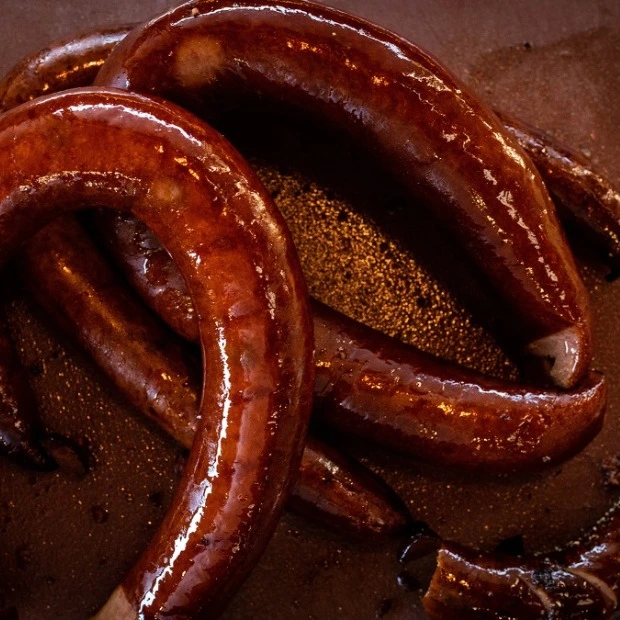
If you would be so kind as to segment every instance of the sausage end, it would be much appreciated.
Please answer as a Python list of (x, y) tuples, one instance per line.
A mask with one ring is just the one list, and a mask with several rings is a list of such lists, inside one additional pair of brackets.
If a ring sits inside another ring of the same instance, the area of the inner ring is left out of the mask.
[(137, 611), (129, 601), (125, 592), (121, 586), (118, 586), (104, 605), (95, 616), (92, 617), (92, 620), (134, 620), (137, 616)]
[(565, 389), (573, 388), (581, 380), (589, 365), (590, 357), (589, 339), (579, 326), (572, 326), (544, 337), (529, 344), (528, 351), (531, 355), (548, 361), (548, 375), (555, 385)]

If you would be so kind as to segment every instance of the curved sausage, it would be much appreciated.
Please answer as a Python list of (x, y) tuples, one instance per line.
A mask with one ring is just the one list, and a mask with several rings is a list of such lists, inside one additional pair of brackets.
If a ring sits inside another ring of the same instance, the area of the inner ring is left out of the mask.
[[(50, 317), (87, 351), (112, 382), (138, 410), (150, 417), (184, 446), (190, 449), (197, 423), (198, 378), (186, 359), (190, 352), (175, 344), (141, 308), (115, 278), (76, 222), (66, 217), (47, 226), (21, 254), (21, 273), (31, 293)], [(289, 508), (311, 520), (350, 536), (368, 536), (393, 534), (403, 529), (410, 516), (392, 490), (360, 464), (316, 439), (309, 438), (303, 454), (299, 473), (291, 493)], [(21, 62), (0, 83), (0, 107), (9, 108), (48, 92), (89, 84), (114, 45), (128, 32), (127, 28), (95, 32), (56, 43)], [(170, 275), (175, 277), (178, 288), (165, 287), (170, 299), (181, 299), (192, 314), (192, 326), (198, 341), (198, 328), (191, 301), (179, 271), (163, 249)]]
[(511, 470), (533, 469), (561, 461), (574, 454), (596, 435), (603, 423), (607, 391), (604, 376), (591, 371), (578, 387), (569, 391), (545, 390), (494, 379), (437, 358), (353, 321), (317, 302), (313, 302), (316, 372), (314, 418), (329, 426), (428, 462), (476, 469)]
[[(471, 468), (532, 469), (559, 462), (576, 453), (593, 438), (602, 426), (606, 402), (606, 384), (602, 375), (591, 372), (578, 387), (569, 391), (545, 390), (493, 379), (430, 355), (350, 319), (315, 300), (310, 300), (314, 322), (316, 376), (313, 417), (325, 425), (430, 463)], [(140, 222), (122, 213), (101, 212), (97, 215), (96, 226), (101, 238), (136, 290), (171, 326), (183, 326), (179, 331), (193, 338), (197, 336), (193, 309), (181, 278), (167, 254), (150, 231)]]
[(602, 524), (598, 525), (587, 541), (562, 553), (543, 557), (515, 558), (478, 554), (455, 545), (446, 544), (439, 551), (438, 564), (429, 588), (423, 600), (424, 608), (430, 619), (442, 620), (448, 618), (456, 620), (509, 618), (548, 618), (600, 620), (611, 617), (612, 613), (620, 608), (620, 510), (617, 506)]
[(499, 116), (507, 130), (511, 133), (530, 157), (540, 173), (558, 208), (560, 217), (590, 238), (593, 244), (606, 252), (612, 263), (617, 265), (620, 260), (620, 193), (604, 175), (593, 169), (588, 161), (576, 151), (560, 143), (544, 133), (522, 122), (499, 113)]
[(250, 569), (271, 534), (288, 491), (291, 473), (298, 468), (311, 398), (312, 372), (312, 331), (303, 279), (288, 231), (264, 189), (242, 159), (221, 136), (179, 108), (144, 97), (111, 90), (78, 89), (25, 104), (0, 116), (0, 258), (6, 258), (25, 238), (59, 213), (94, 204), (128, 209), (149, 224), (177, 262), (187, 282), (199, 316), (203, 356), (210, 361), (204, 372), (200, 422), (189, 459), (171, 508), (150, 545), (99, 614), (99, 618), (129, 618), (162, 615), (188, 616), (221, 607)]
[(90, 229), (121, 271), (132, 287), (152, 310), (179, 335), (192, 342), (196, 342), (198, 338), (198, 325), (193, 305), (187, 291), (185, 283), (178, 270), (161, 244), (144, 223), (125, 213), (111, 213), (106, 210), (97, 210), (88, 216), (92, 223)]
[(404, 504), (392, 489), (388, 487), (382, 479), (356, 461), (351, 460), (338, 450), (310, 436), (306, 442), (299, 478), (288, 504), (293, 511), (327, 527), (364, 539), (371, 535), (387, 533), (400, 533), (412, 521)]
[[(21, 252), (19, 264), (22, 281), (48, 317), (85, 350), (113, 384), (139, 411), (148, 416), (186, 448), (191, 448), (198, 421), (199, 378), (194, 365), (194, 352), (183, 346), (136, 300), (113, 272), (75, 219), (64, 217), (46, 226)], [(409, 515), (393, 491), (361, 465), (316, 439), (307, 438), (300, 467), (288, 504), (290, 509), (330, 528), (354, 536), (388, 535), (403, 530)]]
[(3, 323), (0, 320), (0, 452), (22, 466), (38, 470), (47, 471), (57, 468), (55, 460), (46, 452), (40, 443), (41, 425), (34, 396), (30, 388), (26, 372), (20, 364), (11, 338)]
[[(75, 219), (68, 216), (52, 221), (30, 241), (19, 254), (19, 272), (23, 283), (48, 317), (84, 349), (114, 386), (136, 409), (149, 417), (166, 432), (187, 448), (191, 448), (198, 422), (197, 418), (200, 399), (200, 373), (195, 352), (178, 342), (143, 308), (111, 270)], [(209, 424), (214, 425), (216, 412), (209, 413)]]
[[(589, 162), (575, 150), (561, 143), (540, 130), (502, 112), (495, 110), (507, 131), (512, 134), (537, 168), (558, 207), (560, 217), (569, 221), (587, 235), (615, 261), (620, 255), (620, 194), (610, 181), (599, 171), (593, 169)], [(21, 61), (0, 80), (0, 100), (3, 109), (8, 109), (42, 95), (74, 87), (90, 85), (111, 51), (131, 30), (130, 26), (119, 27), (95, 31), (58, 41)]]
[(0, 95), (1, 109), (7, 110), (40, 96), (76, 87), (91, 85), (105, 60), (115, 45), (124, 38), (131, 29), (128, 25), (115, 28), (100, 30), (55, 42), (40, 51), (25, 58), (11, 69), (0, 82)]
[[(138, 410), (150, 417), (184, 446), (190, 448), (196, 430), (198, 403), (198, 377), (186, 358), (192, 354), (175, 343), (129, 294), (117, 280), (77, 223), (68, 216), (47, 226), (21, 253), (21, 273), (31, 293), (50, 317), (87, 351), (112, 382)], [(409, 519), (408, 513), (393, 491), (360, 464), (316, 439), (309, 438), (303, 453), (300, 470), (291, 494), (289, 508), (324, 526), (355, 536), (387, 535), (400, 531)], [(126, 27), (88, 34), (56, 43), (21, 62), (0, 83), (0, 107), (9, 108), (48, 92), (89, 85), (112, 48), (128, 32)], [(157, 244), (165, 258), (164, 266), (178, 287), (171, 287), (167, 279), (163, 293), (168, 294), (167, 303), (175, 299), (182, 300), (192, 316), (192, 327), (198, 341), (198, 325), (184, 281), (168, 254)]]
[[(593, 168), (588, 161), (577, 152), (536, 128), (496, 110), (507, 131), (512, 134), (537, 168), (558, 207), (560, 217), (569, 221), (590, 238), (615, 261), (620, 255), (620, 194), (607, 177)], [(115, 28), (95, 31), (55, 42), (18, 63), (0, 82), (0, 104), (4, 110), (43, 95), (74, 87), (90, 85), (111, 51), (132, 29), (128, 25)], [(183, 329), (181, 325), (175, 328), (181, 333)]]
[(494, 114), (470, 94), (468, 90), (420, 49), (383, 29), (328, 7), (298, 0), (197, 0), (183, 5), (131, 32), (113, 51), (98, 75), (96, 83), (159, 95), (210, 115), (214, 107), (243, 93), (254, 93), (298, 106), (345, 129), (362, 139), (415, 195), (422, 200), (464, 246), (519, 318), (522, 339), (531, 354), (554, 361), (547, 371), (556, 384), (569, 389), (585, 375), (591, 360), (591, 341), (587, 295), (555, 216), (555, 210), (538, 174)]
[[(317, 411), (324, 423), (425, 460), (471, 467), (535, 468), (545, 463), (555, 463), (578, 451), (601, 427), (606, 388), (599, 377), (593, 375), (573, 394), (546, 393), (491, 381), (481, 376), (444, 363), (361, 326), (315, 302), (314, 307), (318, 374)], [(156, 312), (176, 331), (191, 341), (198, 338), (197, 320), (182, 277), (164, 249), (144, 224), (125, 214), (104, 210), (97, 216), (96, 227), (133, 286)], [(4, 92), (21, 92), (25, 98), (42, 91), (46, 83), (60, 84), (67, 64), (85, 67), (74, 55), (74, 50), (92, 46), (87, 58), (94, 58), (97, 51), (103, 59), (123, 32), (117, 29), (115, 36), (91, 34), (76, 40), (60, 43), (22, 62), (4, 81)], [(544, 413), (533, 411), (536, 400), (542, 398)], [(374, 369), (372, 382), (363, 367), (367, 362)], [(394, 370), (395, 360), (402, 360), (403, 367), (400, 372)], [(92, 78), (91, 70), (82, 69), (84, 80)], [(39, 68), (36, 74), (27, 68), (32, 66)], [(530, 394), (526, 405), (521, 398)], [(79, 71), (70, 74), (76, 79)]]

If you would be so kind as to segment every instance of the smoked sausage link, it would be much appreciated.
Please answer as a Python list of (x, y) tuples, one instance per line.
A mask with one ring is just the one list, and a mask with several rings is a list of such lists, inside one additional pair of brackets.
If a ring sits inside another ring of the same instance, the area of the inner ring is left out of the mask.
[[(107, 263), (77, 221), (69, 215), (52, 222), (36, 235), (20, 254), (20, 274), (28, 290), (43, 309), (47, 317), (64, 331), (85, 350), (117, 389), (140, 411), (187, 448), (191, 447), (198, 423), (199, 379), (194, 363), (196, 356), (189, 345), (182, 346), (177, 336), (171, 333), (132, 295), (129, 289)], [(362, 537), (392, 534), (401, 531), (409, 520), (408, 512), (392, 490), (359, 463), (314, 438), (308, 437), (298, 474), (287, 507), (312, 520), (349, 536)]]
[(617, 504), (585, 542), (569, 547), (566, 551), (538, 557), (531, 556), (520, 558), (478, 553), (448, 542), (439, 550), (438, 565), (423, 601), (425, 610), (431, 620), (462, 620), (506, 618), (548, 618), (601, 620), (613, 617), (620, 606), (620, 508)]
[(56, 216), (80, 207), (100, 205), (127, 209), (147, 223), (175, 259), (187, 283), (199, 318), (203, 357), (209, 361), (204, 368), (201, 419), (188, 461), (170, 510), (150, 545), (100, 613), (99, 618), (122, 618), (200, 615), (207, 606), (211, 614), (223, 606), (258, 558), (274, 528), (300, 462), (312, 394), (312, 330), (304, 281), (290, 236), (274, 204), (245, 162), (219, 134), (182, 109), (149, 98), (113, 90), (76, 89), (28, 103), (0, 116), (0, 260), (12, 254), (23, 241)]
[[(69, 215), (50, 224), (31, 241), (20, 255), (20, 272), (24, 283), (50, 319), (83, 348), (117, 388), (140, 412), (149, 417), (187, 448), (191, 447), (198, 420), (199, 378), (193, 364), (194, 356), (179, 344), (133, 297), (96, 249), (80, 225)], [(359, 463), (320, 441), (309, 438), (288, 506), (305, 517), (349, 536), (361, 537), (387, 535), (401, 531), (410, 518), (403, 504), (389, 487)], [(129, 31), (120, 27), (85, 34), (56, 42), (18, 63), (0, 82), (0, 108), (8, 109), (42, 95), (91, 84), (109, 52)], [(184, 311), (191, 312), (192, 339), (198, 341), (198, 322), (185, 284), (177, 268), (157, 241), (158, 250), (165, 259), (164, 269), (177, 286), (171, 288), (169, 279), (159, 284), (150, 283), (166, 297), (168, 305), (178, 300), (185, 304)], [(17, 425), (28, 430), (28, 419), (18, 419), (24, 407), (12, 408), (5, 436), (16, 447), (10, 433)], [(175, 316), (185, 316), (178, 307)]]
[[(429, 462), (477, 468), (534, 469), (563, 460), (582, 448), (602, 426), (605, 399), (605, 383), (600, 375), (592, 374), (576, 388), (565, 394), (495, 381), (436, 359), (360, 325), (314, 301), (317, 379), (316, 388), (316, 411), (323, 423)], [(198, 340), (198, 323), (183, 278), (150, 230), (127, 214), (101, 210), (96, 218), (95, 228), (138, 293), (173, 329), (189, 340)], [(27, 100), (53, 86), (60, 88), (94, 78), (93, 66), (101, 65), (116, 42), (121, 40), (125, 31), (118, 29), (59, 42), (21, 62), (0, 84), (0, 91), (8, 101)], [(542, 133), (521, 128), (517, 136), (524, 148), (549, 143), (549, 147), (527, 152), (545, 155), (534, 159), (544, 176), (556, 148)], [(601, 216), (600, 210), (587, 209), (581, 222), (596, 230)], [(57, 286), (69, 286), (63, 273)], [(565, 164), (554, 175), (562, 177)], [(504, 119), (509, 130), (516, 125)]]
[(518, 317), (516, 328), (526, 349), (533, 355), (553, 361), (546, 369), (554, 383), (565, 388), (573, 387), (586, 373), (592, 356), (588, 298), (543, 183), (533, 165), (495, 115), (433, 59), (412, 44), (379, 27), (329, 7), (298, 0), (199, 0), (185, 4), (134, 30), (116, 46), (98, 74), (96, 83), (161, 96), (213, 118), (217, 110), (247, 93), (292, 105), (346, 130), (361, 140), (433, 213), (462, 244)]
[[(534, 470), (563, 461), (581, 450), (602, 429), (608, 389), (601, 373), (591, 372), (572, 390), (544, 389), (491, 378), (428, 354), (361, 324), (311, 298), (314, 326), (316, 374), (313, 417), (324, 425), (429, 463), (478, 469), (492, 467), (497, 470)], [(198, 335), (196, 317), (182, 277), (159, 242), (145, 225), (126, 214), (101, 210), (96, 216), (96, 227), (101, 239), (136, 291), (174, 329), (194, 341)]]

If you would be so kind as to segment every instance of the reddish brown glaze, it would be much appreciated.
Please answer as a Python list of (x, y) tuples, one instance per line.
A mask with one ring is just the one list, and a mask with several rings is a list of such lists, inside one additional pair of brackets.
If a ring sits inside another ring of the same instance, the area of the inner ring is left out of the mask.
[(589, 238), (594, 244), (605, 252), (615, 266), (620, 265), (620, 193), (603, 174), (593, 169), (591, 164), (581, 154), (551, 138), (546, 134), (513, 118), (500, 113), (500, 117), (508, 131), (513, 135), (535, 164), (552, 196), (557, 206), (561, 217)]
[(288, 505), (293, 511), (330, 528), (365, 539), (370, 535), (401, 532), (408, 522), (407, 510), (396, 494), (386, 485), (384, 481), (357, 462), (345, 456), (341, 452), (310, 436), (306, 443), (299, 478)]
[[(507, 131), (512, 134), (537, 168), (560, 211), (560, 216), (575, 224), (612, 258), (617, 258), (620, 253), (620, 196), (616, 188), (579, 153), (532, 126), (496, 110)], [(4, 110), (42, 95), (74, 87), (90, 85), (114, 46), (124, 38), (131, 28), (121, 26), (111, 29), (91, 32), (56, 42), (21, 61), (0, 82), (0, 99)], [(157, 295), (173, 294), (162, 291)], [(157, 304), (157, 296), (152, 302)], [(160, 303), (169, 303), (165, 299)]]
[[(609, 181), (578, 153), (537, 129), (497, 111), (506, 128), (516, 139), (532, 160), (550, 190), (562, 217), (575, 224), (613, 258), (620, 254), (620, 196)], [(90, 85), (112, 49), (130, 30), (129, 26), (93, 32), (54, 43), (21, 61), (0, 82), (0, 105), (6, 110), (41, 95), (74, 87)], [(158, 250), (159, 246), (141, 227), (132, 232), (127, 222), (122, 233), (135, 235), (134, 241), (139, 249), (130, 252), (130, 243), (125, 243), (126, 261), (142, 261), (141, 267), (149, 272), (150, 288), (141, 294), (150, 296), (150, 304), (160, 316), (166, 314), (166, 306), (180, 305), (178, 312), (168, 313), (169, 324), (179, 333), (191, 341), (198, 338), (197, 326), (189, 298), (180, 294), (184, 284), (166, 253)], [(104, 211), (100, 218), (104, 219), (124, 216)], [(179, 285), (166, 286), (166, 280)]]
[[(0, 111), (6, 110), (39, 96), (78, 86), (90, 85), (113, 46), (127, 34), (129, 27), (120, 27), (114, 29), (99, 31), (57, 42), (26, 58), (12, 69), (0, 82)], [(56, 465), (52, 458), (41, 447), (36, 437), (40, 425), (33, 396), (30, 392), (25, 372), (19, 365), (8, 334), (0, 327), (0, 381), (3, 397), (0, 407), (0, 447), (20, 464), (40, 469), (51, 469)]]
[(100, 30), (57, 42), (24, 59), (6, 74), (0, 83), (0, 95), (1, 109), (7, 110), (42, 95), (49, 94), (76, 87), (91, 85), (101, 66), (114, 46), (129, 32), (130, 28), (121, 26), (113, 29)]
[(134, 289), (146, 303), (157, 314), (176, 332), (189, 341), (196, 342), (198, 338), (198, 324), (191, 299), (187, 293), (187, 288), (178, 270), (161, 244), (148, 228), (140, 221), (125, 213), (117, 213), (106, 210), (99, 210), (92, 215), (92, 229), (101, 243)]
[[(592, 372), (580, 386), (570, 391), (545, 390), (492, 379), (446, 362), (360, 324), (312, 299), (314, 322), (316, 379), (314, 408), (315, 418), (328, 426), (431, 463), (471, 468), (532, 469), (559, 462), (574, 454), (590, 441), (602, 426), (606, 400), (606, 386), (602, 376)], [(98, 215), (97, 225), (106, 244), (134, 287), (171, 326), (181, 326), (180, 333), (196, 338), (197, 332), (190, 299), (184, 291), (184, 284), (163, 248), (141, 222), (125, 215), (105, 212)]]
[[(22, 252), (20, 266), (24, 282), (49, 317), (87, 352), (121, 393), (141, 412), (151, 418), (186, 448), (190, 449), (196, 429), (199, 397), (199, 377), (189, 358), (193, 354), (175, 341), (141, 306), (118, 280), (75, 220), (68, 216), (47, 226)], [(316, 522), (350, 536), (388, 535), (401, 530), (408, 520), (408, 513), (393, 491), (361, 465), (315, 439), (310, 439), (311, 446), (304, 449), (299, 473), (291, 493), (290, 508)], [(57, 89), (89, 85), (111, 49), (127, 32), (124, 28), (90, 34), (56, 43), (18, 64), (0, 84), (0, 106), (10, 107)], [(150, 280), (151, 289), (162, 293), (167, 308), (178, 299), (185, 305), (170, 316), (182, 316), (191, 312), (194, 340), (198, 341), (198, 322), (182, 276), (158, 241), (155, 248), (164, 258), (157, 266), (167, 274), (160, 287)], [(125, 214), (117, 214), (134, 222), (138, 221)], [(102, 221), (108, 210), (99, 210)]]
[(41, 470), (49, 470), (55, 468), (56, 464), (52, 457), (48, 455), (39, 442), (42, 431), (34, 396), (30, 388), (26, 372), (20, 364), (12, 341), (3, 323), (4, 316), (0, 322), (0, 453), (4, 454), (20, 465)]
[[(23, 282), (51, 320), (59, 326), (88, 353), (120, 392), (141, 412), (151, 418), (186, 448), (191, 448), (198, 421), (199, 378), (192, 361), (192, 352), (182, 346), (136, 300), (109, 267), (76, 221), (66, 216), (50, 224), (38, 234), (20, 255), (20, 270)], [(407, 521), (407, 513), (387, 485), (375, 477), (364, 467), (315, 439), (308, 439), (288, 506), (312, 520), (349, 535), (364, 536), (392, 534), (403, 528)]]
[(542, 557), (513, 558), (478, 554), (455, 545), (446, 544), (439, 551), (438, 564), (428, 591), (423, 599), (425, 611), (431, 619), (478, 620), (505, 618), (527, 618), (599, 620), (611, 617), (620, 607), (620, 511), (617, 506), (602, 525), (597, 526), (588, 541), (568, 549), (565, 553)]
[(590, 373), (578, 387), (570, 391), (544, 390), (493, 379), (422, 352), (360, 324), (314, 301), (312, 308), (314, 319), (316, 379), (314, 417), (327, 425), (432, 463), (498, 470), (534, 468), (564, 460), (582, 447), (601, 429), (606, 401), (606, 385), (602, 375)]
[(98, 616), (104, 618), (167, 615), (187, 616), (221, 607), (253, 565), (274, 528), (290, 484), (290, 477), (299, 465), (311, 395), (312, 375), (312, 333), (303, 280), (289, 234), (271, 200), (244, 161), (221, 136), (181, 109), (129, 93), (78, 89), (26, 104), (0, 116), (0, 212), (1, 254), (4, 259), (29, 235), (58, 214), (85, 206), (101, 205), (128, 209), (149, 224), (176, 261), (188, 284), (199, 317), (203, 355), (209, 362), (204, 371), (200, 422), (187, 465), (170, 510), (147, 550)]
[[(550, 415), (532, 415), (520, 398), (528, 392), (509, 384), (501, 384), (444, 364), (409, 347), (403, 347), (371, 330), (361, 327), (319, 304), (315, 304), (315, 329), (319, 337), (317, 356), (320, 415), (325, 423), (429, 461), (477, 467), (489, 465), (508, 468), (537, 467), (547, 462), (555, 463), (574, 453), (592, 437), (601, 424), (605, 389), (600, 380), (591, 378), (574, 400), (564, 397), (556, 401), (553, 391), (542, 398), (548, 403), (557, 403)], [(198, 340), (198, 328), (191, 301), (182, 278), (166, 252), (146, 227), (126, 214), (103, 211), (97, 216), (97, 224), (117, 261), (138, 292), (173, 329), (190, 340)], [(33, 92), (41, 92), (41, 83), (58, 82), (57, 73), (67, 62), (47, 63), (48, 71), (39, 71), (28, 83)], [(81, 40), (94, 47), (88, 58), (94, 58), (96, 49), (104, 59), (111, 47), (106, 40), (92, 35)], [(64, 58), (63, 49), (75, 48), (69, 41), (47, 51), (55, 59)], [(399, 373), (397, 390), (394, 386), (394, 359), (403, 359), (406, 369)], [(371, 358), (375, 374), (373, 382), (362, 369), (367, 357)], [(10, 79), (20, 83), (20, 72), (13, 70)], [(552, 438), (559, 428), (563, 439), (555, 443)], [(543, 393), (533, 389), (531, 405)], [(524, 145), (532, 144), (537, 134), (533, 131)], [(485, 395), (475, 408), (476, 394)], [(393, 374), (381, 377), (379, 367)], [(361, 349), (356, 352), (347, 340), (355, 343)], [(84, 71), (84, 80), (91, 77), (91, 71)], [(447, 399), (444, 392), (447, 387), (452, 396)], [(493, 416), (493, 408), (503, 413)], [(25, 67), (36, 63), (23, 61)]]
[[(553, 194), (563, 216), (575, 222), (612, 256), (619, 250), (617, 213), (620, 200), (615, 189), (601, 174), (593, 170), (578, 153), (552, 139), (548, 135), (500, 113), (506, 129), (513, 134), (531, 158)], [(0, 83), (0, 97), (6, 109), (16, 103), (31, 99), (52, 89), (60, 89), (87, 84), (93, 79), (114, 45), (124, 37), (129, 29), (121, 27), (107, 31), (96, 32), (56, 43), (21, 62)], [(103, 212), (99, 223), (115, 234), (124, 236), (117, 243), (123, 247), (124, 260), (120, 264), (129, 263), (131, 267), (126, 273), (157, 313), (164, 317), (174, 330), (190, 340), (198, 339), (197, 325), (189, 297), (180, 293), (185, 285), (167, 254), (140, 223), (133, 230), (125, 215)], [(113, 225), (114, 218), (122, 219), (122, 224)]]
[[(328, 426), (431, 463), (472, 468), (518, 469), (537, 468), (563, 460), (580, 450), (602, 427), (606, 399), (606, 386), (602, 376), (591, 373), (579, 387), (571, 391), (544, 390), (491, 379), (424, 353), (356, 322), (312, 299), (314, 322), (316, 376), (314, 410), (316, 419)], [(196, 324), (187, 294), (177, 295), (185, 287), (166, 253), (142, 223), (122, 214), (100, 213), (97, 221), (104, 240), (136, 289), (170, 325), (182, 326), (181, 332), (195, 338)], [(173, 290), (167, 297), (174, 303), (166, 303), (161, 291)]]
[(158, 95), (213, 114), (213, 109), (242, 94), (251, 93), (298, 106), (359, 136), (432, 211), (463, 244), (519, 318), (519, 328), (531, 354), (555, 361), (548, 370), (555, 383), (567, 388), (575, 385), (586, 373), (591, 359), (588, 299), (555, 216), (554, 208), (535, 169), (495, 116), (457, 80), (417, 47), (378, 27), (331, 8), (297, 0), (200, 0), (184, 5), (135, 30), (116, 47), (98, 75), (97, 83)]
[(138, 302), (107, 265), (75, 219), (64, 216), (51, 223), (38, 233), (20, 254), (19, 264), (21, 279), (31, 294), (43, 308), (47, 316), (84, 349), (112, 383), (136, 409), (149, 417), (184, 446), (190, 448), (196, 431), (200, 391), (200, 373), (195, 364), (195, 354), (175, 340)]

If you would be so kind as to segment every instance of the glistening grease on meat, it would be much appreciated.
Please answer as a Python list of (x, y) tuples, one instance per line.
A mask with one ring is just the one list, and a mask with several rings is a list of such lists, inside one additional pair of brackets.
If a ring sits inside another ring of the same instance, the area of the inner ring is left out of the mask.
[[(189, 449), (197, 428), (199, 395), (198, 375), (192, 353), (182, 346), (138, 303), (105, 261), (76, 221), (67, 216), (49, 225), (32, 240), (21, 254), (20, 272), (27, 287), (51, 320), (83, 348), (128, 401)], [(407, 510), (388, 486), (359, 463), (315, 438), (308, 438), (289, 504), (289, 508), (322, 525), (350, 536), (363, 537), (392, 534), (401, 531), (409, 520)], [(88, 86), (111, 49), (126, 33), (127, 29), (119, 28), (84, 35), (53, 44), (19, 63), (0, 83), (0, 108), (7, 109), (43, 94), (78, 86)], [(176, 266), (157, 241), (169, 273), (174, 275), (182, 285), (175, 292), (167, 279), (165, 288), (176, 299), (181, 299), (192, 312), (192, 326), (198, 341), (198, 325), (187, 289)], [(23, 408), (18, 408), (13, 417), (18, 417)]]
[[(313, 301), (317, 341), (315, 362), (318, 370), (316, 394), (318, 415), (325, 424), (434, 463), (476, 467), (490, 465), (501, 469), (535, 468), (567, 458), (589, 441), (602, 424), (605, 393), (603, 378), (593, 375), (575, 390), (565, 394), (498, 382), (443, 362), (362, 326)], [(103, 211), (97, 216), (97, 228), (127, 277), (149, 305), (176, 331), (189, 340), (198, 340), (198, 324), (183, 279), (161, 244), (142, 223), (125, 214)], [(5, 103), (28, 100), (52, 86), (60, 88), (90, 81), (115, 44), (122, 39), (127, 30), (115, 29), (61, 42), (19, 63), (0, 84)], [(549, 142), (549, 148), (538, 149), (537, 161), (542, 174), (546, 176), (550, 158), (560, 147)], [(545, 136), (522, 128), (517, 136), (526, 150), (533, 143), (546, 145)], [(602, 214), (600, 208), (587, 209), (581, 223), (595, 230)], [(603, 196), (595, 195), (595, 204), (604, 205)], [(592, 170), (586, 177), (603, 178)], [(562, 177), (566, 163), (555, 174)], [(510, 132), (517, 122), (507, 121)], [(609, 187), (608, 181), (595, 187)]]
[[(447, 362), (354, 321), (315, 300), (310, 300), (314, 323), (316, 382), (314, 396), (314, 418), (324, 425), (429, 463), (477, 469), (512, 470), (538, 469), (561, 462), (583, 448), (601, 428), (604, 418), (607, 391), (604, 376), (592, 372), (573, 390), (543, 389), (497, 380)], [(193, 339), (197, 338), (195, 313), (181, 276), (153, 234), (140, 222), (124, 214), (101, 212), (96, 219), (102, 242), (106, 244), (135, 289), (168, 324)]]
[[(20, 254), (20, 272), (25, 285), (49, 318), (84, 349), (117, 389), (141, 412), (189, 449), (198, 427), (199, 377), (195, 354), (185, 342), (185, 347), (148, 312), (107, 264), (79, 224), (71, 217), (62, 217), (45, 227)], [(350, 536), (360, 537), (393, 534), (402, 530), (408, 522), (407, 511), (391, 489), (360, 464), (315, 438), (308, 437), (299, 470), (295, 478), (288, 507), (314, 521)], [(213, 410), (207, 424), (217, 424)]]
[(222, 137), (183, 110), (146, 97), (109, 90), (76, 89), (15, 108), (0, 117), (0, 208), (1, 258), (5, 258), (50, 218), (79, 207), (99, 205), (128, 209), (149, 224), (177, 262), (189, 286), (201, 323), (201, 346), (206, 360), (201, 416), (204, 422), (218, 412), (216, 425), (199, 424), (189, 459), (171, 508), (148, 548), (99, 614), (99, 618), (153, 617), (160, 614), (187, 616), (224, 605), (259, 556), (275, 526), (301, 456), (312, 391), (312, 331), (304, 282), (290, 237), (274, 205), (245, 162)]
[(447, 542), (439, 551), (438, 564), (429, 589), (423, 600), (425, 610), (431, 620), (442, 620), (449, 618), (455, 620), (510, 618), (574, 618), (600, 620), (615, 616), (620, 595), (620, 509), (617, 505), (604, 520), (597, 526), (588, 540), (563, 552), (537, 557), (511, 557), (477, 553)]
[(592, 357), (588, 299), (546, 190), (534, 167), (496, 117), (468, 89), (419, 48), (384, 29), (331, 8), (297, 0), (214, 0), (199, 0), (181, 6), (135, 30), (117, 45), (99, 73), (96, 83), (161, 96), (200, 111), (210, 118), (221, 104), (248, 93), (292, 105), (349, 131), (374, 151), (416, 198), (422, 201), (466, 249), (519, 319), (515, 330), (530, 354), (553, 361), (546, 368), (554, 383), (565, 388), (574, 387), (587, 371)]

